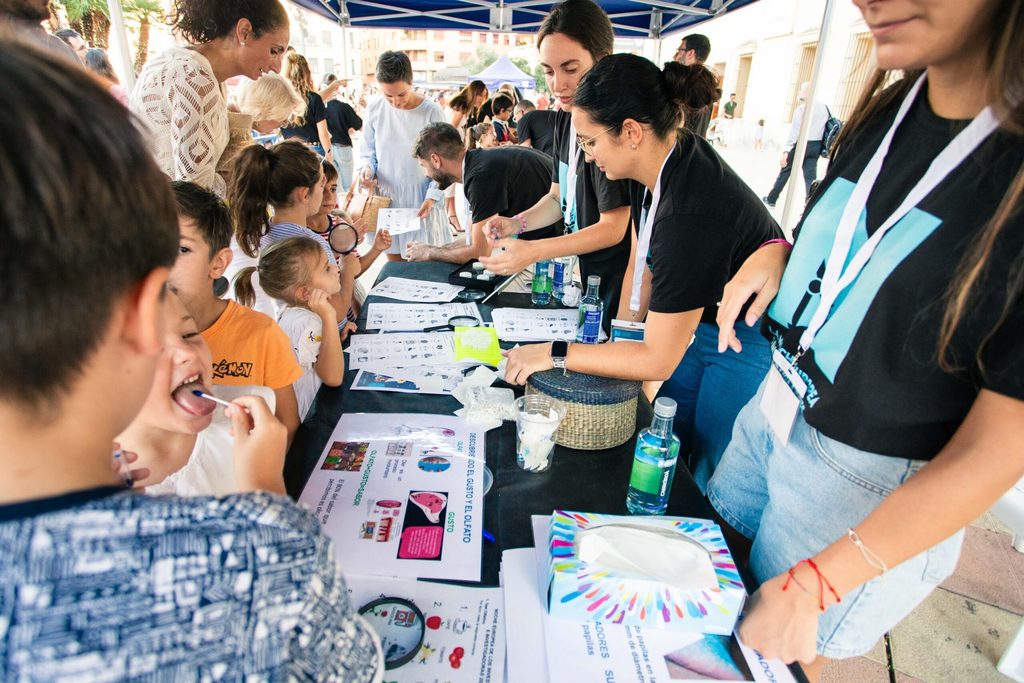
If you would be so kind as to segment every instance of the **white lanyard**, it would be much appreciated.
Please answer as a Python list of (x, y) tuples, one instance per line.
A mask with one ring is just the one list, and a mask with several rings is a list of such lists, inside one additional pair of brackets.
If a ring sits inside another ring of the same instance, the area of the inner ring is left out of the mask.
[(911, 107), (926, 78), (923, 74), (905, 97), (890, 128), (862, 173), (845, 207), (837, 229), (820, 288), (821, 299), (800, 341), (797, 358), (809, 349), (819, 331), (827, 320), (840, 294), (858, 277), (886, 233), (930, 193), (956, 168), (998, 127), (999, 123), (990, 107), (986, 108), (942, 150), (892, 215), (888, 217), (854, 255), (847, 267), (843, 269), (851, 250), (853, 237), (861, 216), (864, 212), (869, 194), (877, 179), (895, 133)]
[[(654, 222), (661, 197), (661, 180), (665, 165), (676, 149), (674, 144), (663, 161), (655, 184), (650, 207), (642, 210), (640, 221), (637, 249), (635, 256), (633, 278), (630, 299), (630, 311), (634, 313), (639, 312), (643, 276), (646, 264)], [(647, 191), (645, 190), (644, 199), (646, 199)]]
[[(462, 156), (461, 171), (462, 182), (457, 184), (455, 195), (455, 210), (459, 220), (464, 222), (472, 220), (472, 214), (471, 210), (468, 206), (468, 199), (464, 196), (465, 171), (467, 153)], [(464, 225), (461, 226), (465, 233), (465, 241), (467, 245), (472, 245), (472, 225)], [(468, 211), (466, 216), (460, 215), (460, 195)]]
[(569, 135), (568, 166), (565, 195), (564, 222), (566, 227), (572, 226), (577, 231), (580, 227), (572, 218), (575, 209), (576, 193), (577, 166), (579, 162), (579, 151), (574, 124), (570, 120)]

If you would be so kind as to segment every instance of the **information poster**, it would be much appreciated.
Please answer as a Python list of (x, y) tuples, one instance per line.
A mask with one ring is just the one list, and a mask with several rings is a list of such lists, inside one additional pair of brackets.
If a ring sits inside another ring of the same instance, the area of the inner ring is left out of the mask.
[(379, 598), (403, 598), (414, 603), (424, 615), (425, 625), (423, 644), (413, 660), (385, 673), (384, 680), (397, 683), (476, 683), (480, 681), (498, 683), (502, 679), (505, 656), (505, 623), (501, 588), (472, 588), (401, 579), (387, 579), (356, 576), (346, 579), (352, 604), (357, 609)]
[(482, 434), (469, 428), (459, 417), (419, 414), (343, 414), (299, 499), (314, 512), (328, 535), (334, 540), (336, 553), (346, 575), (362, 575), (480, 581), (481, 561), (484, 449)]

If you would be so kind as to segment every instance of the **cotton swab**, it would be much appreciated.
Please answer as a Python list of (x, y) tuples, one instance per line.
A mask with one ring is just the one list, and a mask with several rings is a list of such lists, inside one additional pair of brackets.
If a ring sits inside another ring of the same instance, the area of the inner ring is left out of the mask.
[[(227, 407), (231, 407), (234, 404), (199, 390), (191, 390), (193, 395), (209, 400)], [(250, 411), (244, 407), (242, 408), (247, 414)]]

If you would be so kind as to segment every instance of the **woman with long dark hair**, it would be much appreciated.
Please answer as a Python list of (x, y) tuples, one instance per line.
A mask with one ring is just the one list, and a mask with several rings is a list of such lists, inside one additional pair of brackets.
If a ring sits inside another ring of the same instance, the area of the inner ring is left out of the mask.
[[(619, 291), (630, 248), (629, 223), (629, 196), (626, 182), (608, 179), (593, 163), (587, 162), (577, 144), (570, 114), (578, 85), (587, 72), (613, 51), (614, 37), (609, 18), (599, 6), (590, 0), (567, 0), (554, 8), (543, 21), (538, 36), (538, 51), (549, 89), (558, 99), (562, 108), (555, 120), (552, 190), (532, 208), (513, 218), (495, 218), (484, 227), (493, 242), (491, 256), (480, 259), (489, 270), (503, 274), (515, 273), (540, 260), (578, 255), (584, 282), (591, 275), (601, 276), (601, 295), (608, 321), (619, 308)], [(566, 235), (537, 240), (523, 241), (508, 238), (524, 230), (545, 229), (563, 218)]]
[[(572, 344), (563, 355), (567, 369), (596, 375), (638, 380), (666, 380), (659, 394), (678, 402), (675, 429), (702, 492), (729, 442), (735, 416), (756, 391), (770, 364), (769, 344), (756, 332), (742, 326), (739, 332), (746, 344), (742, 354), (726, 356), (717, 353), (716, 302), (720, 300), (723, 288), (748, 256), (767, 243), (783, 240), (781, 231), (759, 199), (702, 137), (679, 131), (682, 111), (698, 111), (716, 101), (720, 94), (716, 76), (702, 65), (665, 64), (664, 71), (642, 57), (620, 53), (601, 60), (580, 83), (573, 102), (572, 121), (586, 159), (612, 181), (629, 181), (632, 219), (638, 233), (632, 259), (621, 283), (623, 293), (619, 316), (647, 322), (643, 340), (639, 343), (606, 345)], [(508, 379), (522, 383), (532, 372), (553, 367), (552, 345), (522, 346), (509, 353)]]
[[(825, 658), (863, 655), (955, 569), (964, 527), (988, 508), (1024, 474), (1024, 219), (1020, 213), (1024, 182), (1024, 3), (1020, 0), (938, 0), (931, 2), (855, 0), (875, 39), (879, 72), (846, 127), (825, 177), (803, 217), (791, 255), (779, 248), (757, 252), (726, 288), (720, 315), (720, 349), (740, 347), (732, 333), (741, 303), (756, 294), (746, 322), (766, 311), (764, 329), (774, 346), (773, 367), (757, 396), (739, 413), (732, 442), (710, 484), (709, 498), (724, 520), (751, 542), (750, 567), (760, 584), (739, 631), (744, 641), (766, 656), (802, 661), (813, 678)], [(905, 73), (888, 88), (893, 71)]]
[(223, 82), (235, 76), (243, 76), (256, 81), (264, 72), (280, 72), (282, 58), (289, 41), (289, 19), (279, 0), (225, 0), (213, 3), (205, 0), (176, 0), (173, 5), (172, 26), (190, 44), (184, 47), (173, 47), (146, 63), (131, 94), (129, 107), (148, 128), (148, 137), (158, 165), (171, 179), (195, 182), (223, 196), (226, 190), (225, 180), (217, 174), (217, 165), (229, 141), (228, 108)]

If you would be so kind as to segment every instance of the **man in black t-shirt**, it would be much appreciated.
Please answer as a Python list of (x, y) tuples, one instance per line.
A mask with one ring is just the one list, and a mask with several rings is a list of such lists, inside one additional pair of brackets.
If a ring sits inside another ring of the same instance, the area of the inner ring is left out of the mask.
[[(448, 123), (432, 123), (421, 130), (414, 144), (413, 152), (426, 176), (436, 181), (442, 190), (455, 183), (463, 183), (471, 218), (471, 227), (465, 238), (439, 247), (417, 242), (409, 242), (406, 256), (409, 261), (440, 261), (459, 264), (489, 254), (490, 248), (483, 234), (483, 223), (496, 216), (512, 217), (532, 207), (550, 191), (551, 158), (536, 150), (517, 146), (512, 146), (466, 151), (458, 131)], [(521, 239), (540, 239), (560, 233), (562, 223), (558, 222), (544, 229), (524, 233)]]
[(522, 100), (516, 106), (514, 116), (517, 126), (519, 144), (537, 149), (549, 156), (553, 156), (553, 142), (556, 111), (539, 111), (530, 100)]

